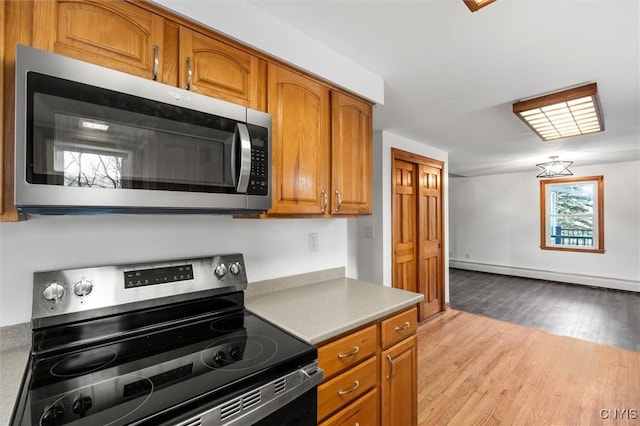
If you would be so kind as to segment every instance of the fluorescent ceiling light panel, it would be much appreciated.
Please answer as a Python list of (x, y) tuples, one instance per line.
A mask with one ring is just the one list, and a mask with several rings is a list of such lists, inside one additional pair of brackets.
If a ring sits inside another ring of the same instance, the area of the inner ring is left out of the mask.
[(463, 0), (464, 2), (471, 11), (472, 12), (474, 12), (487, 5), (492, 3), (497, 0)]
[(513, 104), (513, 112), (521, 119), (543, 140), (546, 141), (604, 131), (604, 122), (597, 91), (597, 83), (582, 86), (519, 102)]

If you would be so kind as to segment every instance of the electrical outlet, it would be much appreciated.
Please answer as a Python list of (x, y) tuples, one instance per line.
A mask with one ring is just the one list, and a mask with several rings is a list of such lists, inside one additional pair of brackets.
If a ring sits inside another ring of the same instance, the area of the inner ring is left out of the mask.
[(317, 233), (309, 233), (309, 251), (318, 251), (319, 249), (319, 238)]
[(465, 259), (469, 259), (470, 257), (471, 256), (467, 253), (464, 255)]
[(364, 238), (374, 238), (374, 228), (371, 226), (366, 226), (364, 229)]

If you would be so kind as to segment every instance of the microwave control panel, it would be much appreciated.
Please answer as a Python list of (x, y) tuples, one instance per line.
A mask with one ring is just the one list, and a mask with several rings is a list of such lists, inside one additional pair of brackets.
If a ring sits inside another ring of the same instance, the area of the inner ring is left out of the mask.
[(248, 194), (253, 195), (268, 195), (268, 180), (269, 176), (268, 169), (268, 154), (266, 144), (265, 142), (259, 139), (253, 139), (251, 146), (251, 164), (250, 179), (247, 191)]

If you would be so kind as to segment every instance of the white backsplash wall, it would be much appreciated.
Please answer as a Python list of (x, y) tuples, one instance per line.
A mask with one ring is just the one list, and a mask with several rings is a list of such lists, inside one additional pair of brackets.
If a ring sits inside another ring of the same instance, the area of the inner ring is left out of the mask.
[[(346, 219), (276, 219), (270, 220), (234, 219), (229, 216), (203, 215), (106, 215), (84, 216), (36, 216), (22, 222), (14, 223), (0, 223), (0, 327), (30, 321), (33, 272), (91, 266), (139, 262), (237, 252), (244, 252), (249, 282), (338, 267), (347, 267)], [(309, 233), (317, 233), (319, 238), (319, 251), (309, 251)]]

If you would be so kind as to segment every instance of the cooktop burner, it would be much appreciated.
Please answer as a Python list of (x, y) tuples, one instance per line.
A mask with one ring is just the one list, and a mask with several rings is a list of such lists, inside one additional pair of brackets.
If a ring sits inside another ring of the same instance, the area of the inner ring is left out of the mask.
[(72, 377), (92, 372), (105, 367), (117, 358), (118, 354), (115, 350), (109, 349), (97, 348), (74, 354), (62, 359), (54, 364), (50, 370), (50, 375), (57, 377)]
[[(49, 426), (66, 424), (65, 419), (71, 421), (75, 418), (84, 418), (95, 413), (100, 413), (100, 419), (98, 424), (106, 426), (118, 424), (132, 418), (133, 413), (145, 404), (151, 397), (154, 387), (151, 379), (133, 374), (107, 380), (68, 392), (49, 404), (40, 418), (39, 422), (40, 426)], [(125, 398), (116, 411), (112, 404), (98, 397), (101, 393), (109, 393), (112, 389), (123, 386), (125, 395), (133, 390), (135, 397)]]
[(214, 369), (224, 369), (228, 371), (239, 371), (252, 368), (269, 362), (277, 353), (277, 344), (269, 337), (257, 336), (247, 336), (243, 338), (231, 337), (222, 339), (214, 343), (201, 352), (201, 361), (208, 367)]

